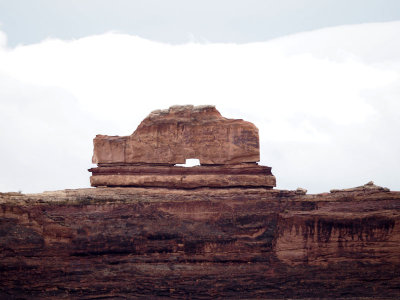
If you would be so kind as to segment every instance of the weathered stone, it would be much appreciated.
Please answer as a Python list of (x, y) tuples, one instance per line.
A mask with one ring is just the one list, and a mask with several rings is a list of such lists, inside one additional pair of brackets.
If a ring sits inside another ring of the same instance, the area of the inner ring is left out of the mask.
[(189, 167), (166, 166), (162, 165), (139, 164), (137, 165), (115, 164), (100, 164), (99, 167), (88, 169), (95, 175), (119, 175), (123, 174), (132, 175), (143, 175), (147, 174), (158, 175), (206, 175), (210, 174), (217, 175), (234, 175), (238, 174), (245, 175), (272, 175), (271, 171), (271, 167), (263, 166), (254, 163), (252, 164), (220, 165), (213, 165)]
[(102, 166), (90, 169), (93, 174), (90, 179), (92, 186), (132, 186), (155, 187), (180, 188), (219, 187), (223, 188), (230, 187), (261, 187), (270, 188), (275, 187), (276, 183), (275, 177), (271, 173), (271, 168), (254, 164), (240, 164), (236, 165), (206, 166), (187, 167), (142, 165), (134, 166), (130, 165), (108, 166)]
[(296, 189), (296, 193), (301, 195), (305, 195), (307, 193), (307, 189), (301, 188), (300, 187)]
[(400, 299), (400, 193), (379, 189), (359, 189), (312, 195), (302, 195), (294, 191), (254, 188), (202, 188), (190, 190), (157, 188), (98, 188), (59, 191), (27, 195), (16, 193), (0, 194), (0, 299), (152, 299), (156, 298), (191, 299), (258, 299), (309, 298)]
[[(146, 118), (142, 122), (131, 136), (126, 137), (97, 135), (94, 141), (94, 149), (93, 162), (99, 166), (88, 170), (93, 173), (90, 180), (92, 186), (123, 186), (185, 188), (214, 187), (253, 187), (272, 188), (276, 186), (275, 177), (270, 173), (271, 168), (257, 165), (259, 158), (259, 150), (258, 129), (251, 123), (241, 120), (235, 120), (223, 118), (214, 106), (173, 106), (166, 110), (160, 110), (154, 111)], [(190, 168), (179, 167), (174, 165), (183, 163), (190, 158), (196, 158), (200, 160), (201, 166)]]
[(275, 176), (243, 175), (210, 175), (165, 175), (161, 176), (157, 175), (101, 175), (91, 176), (91, 186), (97, 187), (98, 186), (122, 186), (153, 187), (180, 188), (219, 187), (219, 188), (238, 187), (260, 187), (271, 188), (276, 185)]
[(254, 124), (241, 120), (223, 118), (214, 106), (189, 106), (173, 106), (166, 110), (154, 111), (146, 118), (142, 122), (131, 136), (122, 137), (116, 136), (97, 135), (94, 141), (94, 148), (93, 163), (136, 163), (183, 164), (189, 158), (198, 158), (201, 164), (233, 164), (245, 162), (256, 162), (260, 161), (258, 129)]
[(330, 190), (331, 193), (344, 192), (364, 191), (378, 190), (379, 191), (391, 191), (387, 188), (375, 185), (373, 181), (371, 181), (365, 184), (365, 185), (352, 188), (344, 189), (334, 189)]

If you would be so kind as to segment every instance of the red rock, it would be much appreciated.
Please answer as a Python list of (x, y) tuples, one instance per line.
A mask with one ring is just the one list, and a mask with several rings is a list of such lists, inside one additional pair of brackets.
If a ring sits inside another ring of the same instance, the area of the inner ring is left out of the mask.
[(156, 188), (105, 188), (70, 190), (27, 195), (15, 193), (0, 194), (0, 299), (125, 298), (177, 298), (269, 299), (284, 298), (329, 298), (398, 299), (400, 282), (400, 192), (391, 192), (379, 187), (369, 187), (308, 196), (294, 191), (254, 188), (201, 188), (192, 190)]
[(188, 167), (140, 165), (135, 166), (129, 165), (118, 165), (102, 166), (90, 169), (93, 174), (90, 179), (92, 186), (129, 186), (181, 188), (218, 187), (224, 188), (229, 187), (260, 187), (271, 188), (275, 187), (276, 183), (275, 177), (271, 174), (271, 168), (254, 164), (240, 164), (236, 165), (204, 166)]
[(174, 106), (166, 110), (154, 111), (146, 118), (142, 122), (131, 136), (123, 137), (115, 136), (97, 135), (94, 141), (94, 148), (93, 163), (131, 163), (184, 164), (187, 158), (198, 158), (201, 164), (233, 164), (247, 162), (256, 162), (260, 161), (258, 129), (252, 123), (241, 120), (223, 118), (214, 106), (189, 106)]
[[(92, 186), (128, 186), (151, 187), (186, 188), (213, 187), (251, 187), (272, 188), (276, 186), (276, 179), (271, 173), (269, 167), (259, 166), (255, 163), (259, 160), (259, 152), (258, 129), (251, 123), (241, 120), (224, 119), (213, 106), (190, 106), (174, 106), (166, 110), (153, 112), (146, 118), (142, 122), (131, 136), (124, 137), (97, 135), (94, 141), (94, 149), (93, 162), (98, 164), (99, 168), (93, 168), (89, 170), (92, 174), (90, 181)], [(187, 168), (179, 167), (173, 165), (183, 163), (189, 158), (199, 158), (201, 167)]]

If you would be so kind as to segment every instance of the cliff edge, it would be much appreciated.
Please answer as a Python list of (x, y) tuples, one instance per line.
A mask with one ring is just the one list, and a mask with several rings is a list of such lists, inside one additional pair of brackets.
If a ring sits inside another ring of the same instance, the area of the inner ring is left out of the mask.
[(335, 190), (330, 193), (307, 195), (302, 190), (288, 191), (263, 188), (200, 188), (191, 190), (158, 188), (100, 188), (69, 190), (28, 195), (16, 193), (0, 194), (1, 215), (0, 220), (0, 297), (5, 298), (48, 298), (113, 299), (161, 297), (202, 299), (209, 298), (310, 298), (335, 297), (398, 298), (400, 293), (400, 192), (393, 192), (370, 184), (350, 190)]

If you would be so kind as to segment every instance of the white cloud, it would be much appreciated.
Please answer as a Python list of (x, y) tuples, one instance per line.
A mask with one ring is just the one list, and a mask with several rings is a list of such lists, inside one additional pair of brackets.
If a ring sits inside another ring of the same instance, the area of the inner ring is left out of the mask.
[(293, 189), (300, 185), (312, 192), (321, 192), (334, 188), (355, 186), (371, 180), (399, 191), (400, 143), (395, 137), (399, 129), (400, 63), (399, 22), (337, 27), (299, 34), (262, 43), (244, 44), (199, 44), (171, 45), (153, 42), (129, 35), (110, 33), (68, 41), (50, 39), (37, 44), (8, 49), (0, 31), (0, 80), (1, 126), (0, 137), (5, 146), (0, 151), (3, 168), (1, 173), (2, 189), (30, 191), (87, 186), (88, 182), (92, 139), (96, 133), (129, 135), (151, 110), (177, 104), (215, 104), (224, 116), (244, 119), (254, 122), (260, 129), (262, 163), (273, 167), (279, 188)]
[[(7, 37), (4, 33), (0, 31), (0, 49), (5, 48), (7, 44)], [(1, 22), (0, 24), (1, 26)]]

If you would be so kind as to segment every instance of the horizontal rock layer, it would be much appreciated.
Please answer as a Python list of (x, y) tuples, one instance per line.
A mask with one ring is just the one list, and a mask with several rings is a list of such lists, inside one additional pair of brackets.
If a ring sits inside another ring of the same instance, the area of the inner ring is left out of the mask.
[(144, 298), (167, 297), (179, 299), (186, 298), (336, 298), (341, 297), (400, 298), (400, 193), (367, 186), (358, 189), (314, 195), (303, 195), (296, 192), (257, 188), (198, 189), (190, 190), (131, 188), (106, 188), (71, 190), (28, 195), (14, 193), (0, 194), (0, 297), (37, 299), (50, 298)]
[(132, 135), (123, 137), (115, 136), (97, 135), (94, 141), (94, 152), (92, 161), (97, 164), (106, 163), (149, 163), (184, 164), (186, 160), (192, 158), (199, 159), (201, 164), (232, 164), (246, 162), (258, 162), (260, 158), (258, 129), (254, 124), (238, 119), (228, 119), (221, 116), (214, 106), (189, 106), (174, 106), (166, 110), (155, 111), (145, 118)]
[(107, 175), (114, 174), (147, 174), (170, 175), (203, 175), (210, 174), (231, 175), (235, 174), (248, 175), (272, 175), (271, 171), (271, 167), (254, 164), (221, 165), (197, 166), (191, 167), (169, 166), (147, 164), (147, 165), (107, 164), (100, 164), (99, 167), (89, 169), (94, 175), (101, 174)]
[(88, 170), (93, 173), (90, 180), (92, 186), (124, 186), (186, 188), (213, 187), (262, 187), (271, 188), (276, 186), (276, 181), (271, 172), (271, 168), (254, 164), (241, 164), (237, 165), (205, 166), (190, 167), (190, 168), (174, 166), (134, 165), (119, 165), (102, 166)]
[(95, 176), (91, 176), (90, 180), (91, 186), (95, 187), (104, 186), (115, 187), (119, 186), (121, 187), (125, 186), (150, 187), (181, 188), (189, 189), (203, 187), (221, 188), (234, 187), (259, 187), (272, 188), (276, 185), (275, 176), (245, 175), (193, 175), (112, 175), (97, 175)]

